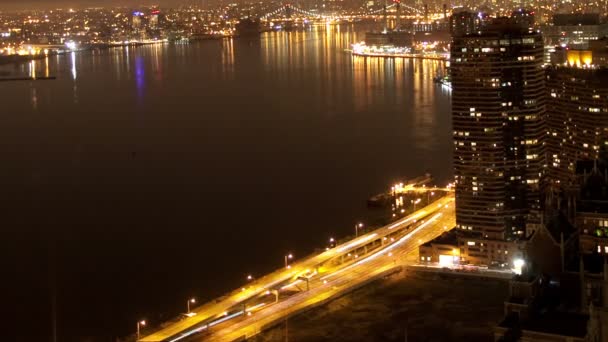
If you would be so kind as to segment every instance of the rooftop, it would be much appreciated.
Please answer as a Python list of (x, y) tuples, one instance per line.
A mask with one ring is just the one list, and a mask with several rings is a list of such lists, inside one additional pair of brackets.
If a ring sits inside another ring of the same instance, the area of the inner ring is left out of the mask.
[[(567, 312), (551, 311), (530, 318), (520, 323), (521, 330), (559, 335), (573, 337), (585, 337), (587, 333), (587, 324), (589, 319), (588, 315)], [(515, 328), (518, 323), (518, 318), (516, 314), (512, 313), (506, 317), (498, 326), (505, 328)]]

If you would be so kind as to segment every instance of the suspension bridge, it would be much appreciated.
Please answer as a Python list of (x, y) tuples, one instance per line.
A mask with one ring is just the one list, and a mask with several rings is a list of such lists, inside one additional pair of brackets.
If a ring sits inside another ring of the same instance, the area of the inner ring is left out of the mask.
[(379, 15), (384, 15), (388, 14), (392, 16), (396, 15), (410, 17), (419, 17), (424, 14), (424, 10), (397, 2), (393, 2), (392, 4), (383, 6), (382, 8), (372, 10), (346, 16), (342, 15), (327, 13), (321, 13), (316, 10), (309, 10), (303, 9), (295, 5), (288, 3), (284, 4), (277, 8), (259, 16), (259, 19), (263, 21), (276, 20), (306, 19), (315, 20), (327, 20), (343, 18), (347, 19), (366, 18), (373, 17)]

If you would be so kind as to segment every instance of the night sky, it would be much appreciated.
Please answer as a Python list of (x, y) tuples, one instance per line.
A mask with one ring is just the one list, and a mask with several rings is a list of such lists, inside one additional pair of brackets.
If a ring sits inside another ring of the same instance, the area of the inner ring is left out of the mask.
[[(148, 0), (127, 0), (125, 1), (115, 0), (33, 0), (23, 1), (13, 0), (1, 0), (0, 11), (5, 10), (16, 10), (66, 8), (70, 7), (77, 8), (81, 8), (93, 6), (105, 7), (116, 6), (121, 6), (135, 7), (141, 5), (159, 5), (162, 7), (171, 7), (186, 4), (200, 3), (200, 1), (188, 0)], [(208, 0), (204, 1), (208, 4)]]

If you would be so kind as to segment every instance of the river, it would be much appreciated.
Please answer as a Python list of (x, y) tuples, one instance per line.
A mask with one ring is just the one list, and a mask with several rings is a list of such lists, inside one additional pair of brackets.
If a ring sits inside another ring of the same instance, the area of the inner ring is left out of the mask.
[(1, 115), (0, 218), (3, 311), (11, 314), (4, 339), (15, 341), (50, 341), (55, 316), (58, 341), (109, 341), (134, 331), (137, 319), (145, 318), (154, 325), (185, 310), (188, 297), (204, 301), (243, 284), (248, 273), (257, 276), (282, 265), (285, 253), (303, 256), (324, 245), (329, 237), (348, 235), (365, 211), (366, 198), (386, 189), (392, 182), (431, 171), (440, 183), (452, 178), (450, 92), (433, 82), (433, 77), (445, 67), (442, 61), (352, 57), (345, 49), (364, 38), (365, 28), (349, 25), (315, 27), (309, 31), (264, 33), (260, 39), (230, 39), (184, 44), (169, 44), (90, 51), (51, 57), (19, 66), (2, 66), (6, 71), (57, 76), (53, 81), (0, 82)]

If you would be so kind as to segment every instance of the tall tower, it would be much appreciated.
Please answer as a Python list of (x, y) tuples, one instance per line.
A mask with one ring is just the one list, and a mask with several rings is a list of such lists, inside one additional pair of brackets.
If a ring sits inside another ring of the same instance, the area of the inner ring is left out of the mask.
[(452, 110), (454, 142), (454, 163), (456, 187), (456, 213), (457, 227), (479, 233), (482, 238), (507, 240), (514, 241), (527, 235), (540, 224), (540, 184), (543, 177), (544, 155), (543, 137), (545, 133), (543, 117), (545, 112), (543, 57), (543, 41), (541, 35), (516, 24), (512, 19), (497, 19), (475, 32), (455, 35), (451, 48)]
[(138, 11), (134, 11), (132, 17), (132, 30), (136, 32), (142, 29), (143, 22), (142, 24), (142, 22), (143, 12)]
[(159, 28), (159, 24), (160, 10), (156, 8), (150, 12), (149, 27), (152, 29), (157, 29)]

